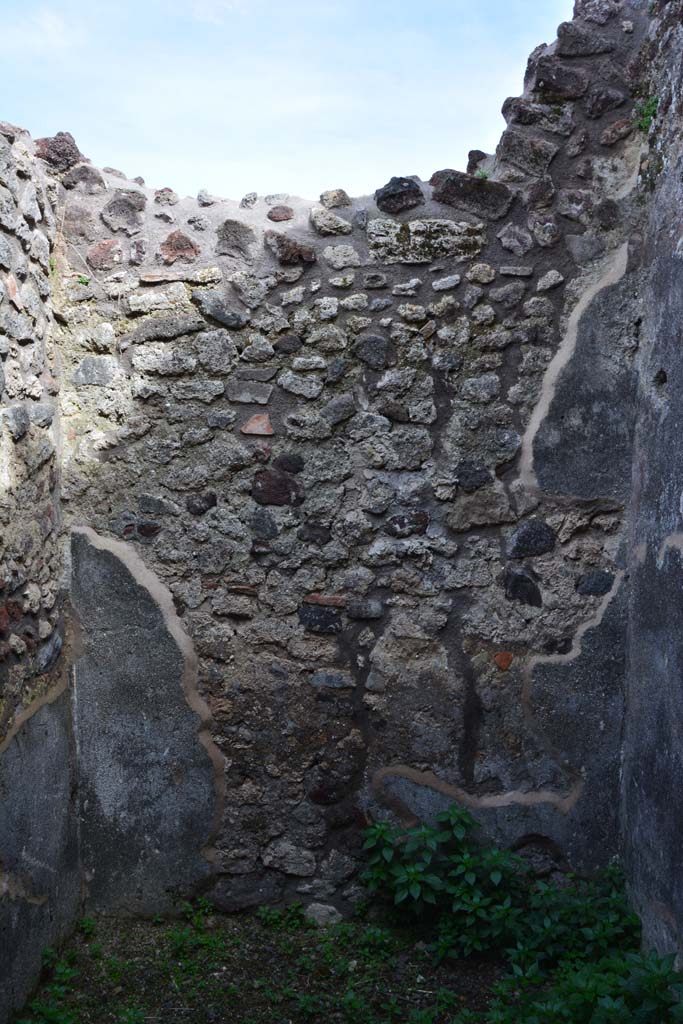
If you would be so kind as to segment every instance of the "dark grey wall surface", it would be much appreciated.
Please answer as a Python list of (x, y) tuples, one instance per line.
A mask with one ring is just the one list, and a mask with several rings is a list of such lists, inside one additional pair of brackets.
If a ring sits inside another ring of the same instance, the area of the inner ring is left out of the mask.
[(77, 916), (81, 897), (73, 739), (69, 692), (65, 691), (52, 704), (46, 704), (23, 724), (0, 758), (0, 1020), (5, 1020), (11, 1009), (20, 1007), (35, 983), (43, 949), (57, 944), (68, 935)]
[(621, 828), (627, 875), (635, 903), (643, 918), (645, 941), (662, 952), (683, 952), (683, 444), (683, 230), (681, 215), (683, 204), (683, 3), (656, 3), (651, 50), (657, 57), (651, 70), (651, 94), (658, 98), (659, 111), (646, 173), (650, 190), (642, 251), (642, 338), (628, 541), (631, 599), (629, 613), (626, 709), (623, 743), (622, 814)]
[(210, 839), (215, 799), (212, 762), (197, 738), (197, 717), (186, 702), (183, 676), (195, 672), (191, 651), (184, 654), (170, 630), (167, 615), (150, 591), (136, 580), (130, 568), (111, 550), (103, 549), (83, 534), (75, 534), (72, 543), (72, 602), (79, 621), (84, 649), (74, 666), (75, 726), (78, 744), (78, 786), (83, 868), (87, 882), (87, 904), (95, 910), (151, 914), (171, 909), (175, 901), (193, 891), (210, 870), (202, 850)]

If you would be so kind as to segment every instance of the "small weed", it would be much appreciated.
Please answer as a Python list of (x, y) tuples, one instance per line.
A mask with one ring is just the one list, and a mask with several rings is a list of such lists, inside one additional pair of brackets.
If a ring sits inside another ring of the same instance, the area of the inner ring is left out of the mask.
[(105, 962), (105, 969), (111, 981), (116, 984), (120, 984), (130, 970), (130, 962), (111, 955)]
[(96, 926), (96, 920), (92, 917), (82, 917), (78, 923), (78, 929), (79, 931), (86, 941), (90, 940), (94, 934)]
[(490, 178), (489, 172), (482, 168), (475, 171), (475, 178), (482, 179), (486, 180)]
[(303, 905), (298, 901), (290, 904), (281, 910), (269, 907), (261, 907), (257, 912), (257, 916), (262, 925), (269, 929), (280, 932), (297, 932), (311, 926), (303, 914)]
[(48, 947), (43, 950), (42, 957), (43, 967), (47, 970), (51, 970), (57, 962), (59, 958), (58, 952), (53, 947)]
[(205, 898), (201, 897), (192, 903), (188, 902), (182, 903), (180, 909), (183, 917), (196, 929), (201, 930), (205, 928), (208, 919), (212, 913), (212, 907), (209, 901)]
[[(573, 879), (561, 887), (543, 884), (531, 878), (522, 859), (480, 841), (475, 820), (456, 805), (437, 816), (435, 828), (420, 827), (401, 832), (384, 823), (374, 825), (364, 833), (368, 864), (364, 877), (369, 889), (393, 903), (398, 912), (419, 923), (431, 940), (431, 950), (437, 962), (505, 949), (509, 967), (509, 976), (496, 986), (494, 1003), (482, 1019), (464, 1010), (453, 1019), (453, 1024), (541, 1024), (615, 1024), (633, 1019), (648, 1024), (683, 1022), (683, 975), (674, 970), (673, 958), (644, 957), (638, 952), (640, 923), (627, 907), (619, 871), (609, 869), (590, 882)], [(439, 1014), (456, 1008), (452, 993), (440, 993), (435, 1005), (418, 1008), (407, 1018), (410, 1024), (436, 1024)]]
[(120, 1011), (119, 1012), (116, 1019), (117, 1024), (144, 1024), (145, 1019), (145, 1015), (143, 1011), (137, 1008), (130, 1007)]
[(650, 131), (657, 114), (658, 108), (658, 101), (657, 97), (651, 97), (638, 102), (634, 109), (634, 113), (637, 127), (643, 134), (648, 135)]

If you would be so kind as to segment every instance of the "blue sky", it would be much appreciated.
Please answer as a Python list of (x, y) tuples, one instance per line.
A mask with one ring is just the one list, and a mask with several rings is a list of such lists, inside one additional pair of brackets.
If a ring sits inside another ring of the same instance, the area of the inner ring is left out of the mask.
[(204, 187), (223, 197), (238, 198), (247, 191), (287, 192), (313, 198), (324, 188), (343, 187), (356, 196), (374, 191), (393, 175), (419, 174), (423, 179), (441, 167), (464, 168), (469, 148), (494, 149), (504, 124), (499, 110), (506, 96), (520, 93), (527, 55), (539, 42), (552, 42), (558, 23), (571, 17), (572, 0), (189, 0), (61, 0), (55, 3), (2, 0), (2, 62), (0, 66), (0, 118), (27, 127), (35, 137), (67, 129), (95, 164), (118, 167), (132, 177), (141, 174), (152, 187), (169, 186), (186, 195)]

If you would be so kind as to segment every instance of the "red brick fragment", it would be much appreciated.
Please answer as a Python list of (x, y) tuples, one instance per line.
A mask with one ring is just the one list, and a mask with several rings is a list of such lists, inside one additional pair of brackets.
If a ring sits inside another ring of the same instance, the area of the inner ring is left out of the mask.
[(93, 245), (88, 251), (86, 255), (86, 261), (94, 270), (108, 270), (113, 268), (122, 261), (123, 256), (121, 244), (117, 239), (107, 239)]
[(267, 217), (274, 222), (290, 221), (294, 216), (294, 212), (291, 207), (284, 205), (278, 205), (271, 208), (268, 212)]
[(161, 253), (166, 264), (172, 264), (179, 260), (186, 262), (194, 260), (199, 254), (200, 250), (191, 239), (180, 231), (177, 230), (170, 233), (166, 240), (161, 244), (160, 249)]
[(256, 414), (249, 419), (241, 428), (241, 433), (247, 435), (268, 436), (273, 435), (274, 431), (268, 413)]

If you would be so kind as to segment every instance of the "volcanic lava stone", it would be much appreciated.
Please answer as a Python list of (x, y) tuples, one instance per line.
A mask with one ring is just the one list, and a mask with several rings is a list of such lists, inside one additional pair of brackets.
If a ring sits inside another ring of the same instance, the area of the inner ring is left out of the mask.
[(282, 472), (295, 474), (301, 472), (304, 468), (304, 460), (300, 455), (292, 453), (284, 453), (276, 458), (272, 464), (274, 468)]
[(537, 66), (536, 85), (537, 89), (546, 95), (558, 99), (576, 99), (584, 95), (589, 85), (589, 80), (585, 71), (569, 67), (553, 56), (548, 56), (540, 59)]
[(509, 553), (511, 557), (516, 558), (534, 557), (550, 552), (554, 549), (556, 541), (555, 533), (544, 521), (537, 519), (530, 519), (519, 527), (513, 534), (510, 541)]
[(140, 520), (137, 525), (137, 533), (140, 539), (150, 540), (154, 538), (158, 535), (162, 528), (161, 524), (152, 520)]
[(620, 212), (618, 203), (610, 199), (606, 199), (598, 205), (595, 211), (596, 218), (600, 226), (606, 230), (611, 230), (618, 226), (620, 219)]
[(217, 495), (213, 492), (209, 491), (201, 494), (189, 496), (186, 501), (186, 505), (187, 509), (191, 514), (199, 516), (203, 515), (212, 508), (217, 505)]
[(424, 203), (424, 196), (417, 182), (410, 178), (392, 177), (390, 182), (375, 192), (375, 201), (379, 209), (384, 213), (395, 214), (415, 207)]
[(596, 571), (583, 576), (577, 581), (576, 588), (577, 593), (587, 596), (603, 596), (610, 591), (614, 582), (614, 575), (603, 571)]
[(419, 510), (411, 510), (392, 517), (386, 522), (385, 527), (386, 532), (395, 537), (400, 538), (404, 538), (414, 534), (424, 534), (429, 524), (429, 516), (427, 512)]
[(267, 230), (264, 236), (266, 244), (282, 265), (293, 265), (301, 263), (312, 263), (317, 261), (317, 254), (314, 247), (298, 241), (288, 236), (280, 234), (272, 230)]
[(294, 335), (289, 334), (281, 337), (273, 344), (275, 351), (279, 353), (289, 354), (297, 352), (303, 346), (300, 338)]
[(474, 149), (469, 151), (468, 155), (467, 174), (470, 175), (474, 175), (480, 163), (487, 158), (488, 154), (481, 150)]
[(268, 540), (275, 539), (278, 535), (278, 528), (276, 523), (272, 516), (264, 509), (259, 509), (254, 512), (251, 521), (251, 529), (254, 535), (263, 540)]
[(172, 264), (179, 260), (185, 262), (193, 260), (200, 252), (200, 250), (191, 239), (180, 231), (176, 230), (168, 235), (164, 242), (161, 243), (160, 250), (166, 264)]
[(434, 174), (430, 182), (434, 187), (433, 196), (434, 200), (455, 207), (464, 209), (476, 216), (483, 218), (498, 219), (506, 215), (513, 201), (513, 194), (505, 184), (447, 169)]
[(303, 490), (296, 478), (273, 469), (258, 471), (254, 477), (252, 487), (252, 495), (257, 504), (278, 506), (291, 505), (299, 505), (303, 503), (304, 497)]
[(37, 156), (51, 165), (59, 171), (67, 170), (82, 160), (82, 155), (79, 150), (72, 135), (67, 132), (59, 132), (53, 137), (37, 139), (35, 143)]
[(606, 37), (588, 30), (573, 22), (564, 22), (558, 28), (558, 40), (555, 53), (564, 57), (578, 57), (613, 52), (617, 46), (613, 41)]
[(336, 383), (343, 378), (349, 368), (349, 361), (339, 356), (335, 356), (328, 365), (326, 376), (326, 381), (330, 383)]
[(517, 601), (523, 604), (535, 607), (542, 607), (543, 603), (540, 590), (531, 572), (524, 569), (513, 569), (507, 568), (504, 575), (504, 585), (506, 598), (511, 601)]
[(618, 89), (607, 87), (595, 86), (590, 91), (585, 101), (585, 108), (587, 117), (594, 120), (600, 118), (604, 113), (622, 106), (626, 101), (626, 95)]
[(141, 193), (130, 190), (118, 190), (101, 212), (101, 217), (105, 224), (115, 232), (122, 231), (129, 235), (133, 235), (139, 231), (142, 224), (141, 214), (146, 205), (146, 197)]
[(279, 222), (291, 220), (294, 216), (294, 211), (291, 207), (284, 205), (277, 205), (270, 209), (267, 214), (268, 219), (274, 222)]
[(359, 620), (376, 620), (382, 618), (384, 613), (384, 608), (381, 600), (376, 598), (358, 597), (353, 597), (349, 599), (347, 606), (347, 614), (350, 619)]
[(341, 619), (338, 611), (332, 608), (310, 605), (302, 605), (298, 611), (299, 619), (306, 631), (322, 635), (333, 635), (341, 632), (342, 626)]
[(305, 543), (311, 543), (322, 546), (328, 543), (332, 537), (331, 531), (326, 527), (318, 524), (310, 523), (305, 523), (297, 532), (297, 537)]
[(106, 190), (106, 184), (100, 172), (88, 164), (81, 164), (75, 166), (65, 174), (62, 179), (62, 183), (66, 189), (80, 189), (88, 194), (96, 194)]
[(459, 487), (466, 493), (470, 494), (475, 492), (482, 487), (490, 483), (493, 478), (491, 472), (486, 468), (469, 461), (464, 461), (457, 466), (456, 473)]
[(360, 337), (353, 346), (353, 351), (357, 358), (373, 369), (379, 370), (396, 364), (396, 350), (388, 339), (380, 335), (369, 334)]
[(232, 329), (239, 329), (247, 324), (249, 320), (249, 316), (240, 310), (230, 307), (221, 293), (217, 290), (208, 290), (197, 289), (192, 292), (192, 301), (196, 303), (203, 314)]

